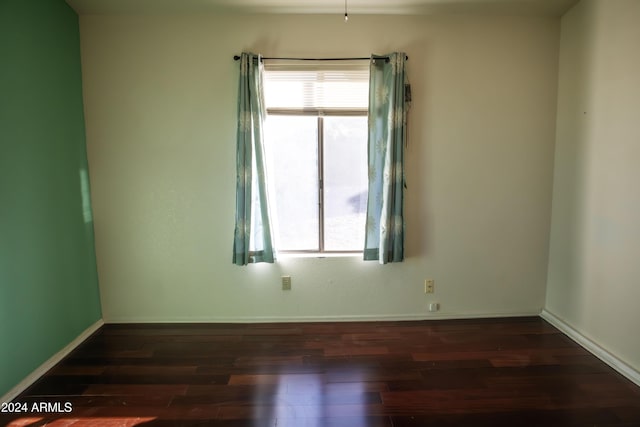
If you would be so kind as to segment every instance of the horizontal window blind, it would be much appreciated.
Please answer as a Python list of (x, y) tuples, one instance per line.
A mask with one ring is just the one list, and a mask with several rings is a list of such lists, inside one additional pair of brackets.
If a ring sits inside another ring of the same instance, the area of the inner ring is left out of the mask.
[(292, 110), (314, 111), (331, 110), (366, 110), (368, 106), (369, 61), (334, 61), (309, 63), (300, 61), (265, 61), (264, 68), (264, 74), (265, 102), (267, 110), (287, 109)]

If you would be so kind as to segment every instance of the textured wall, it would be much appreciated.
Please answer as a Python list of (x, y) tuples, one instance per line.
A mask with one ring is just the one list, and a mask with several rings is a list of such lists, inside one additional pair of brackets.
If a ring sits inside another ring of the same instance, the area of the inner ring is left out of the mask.
[[(548, 18), (467, 16), (427, 17), (353, 16), (346, 25), (340, 16), (98, 15), (80, 17), (88, 149), (94, 205), (98, 264), (105, 321), (278, 320), (348, 318), (428, 318), (427, 301), (439, 300), (442, 310), (434, 316), (480, 316), (539, 313), (543, 306), (547, 267), (555, 121), (559, 20)], [(383, 266), (353, 258), (287, 258), (274, 265), (254, 265), (242, 268), (231, 265), (235, 192), (235, 121), (238, 64), (231, 57), (245, 49), (271, 56), (359, 56), (401, 50), (408, 52), (413, 99), (409, 130), (406, 263)], [(436, 279), (436, 293), (428, 298), (423, 292), (423, 279)], [(294, 288), (289, 292), (280, 291), (280, 275), (292, 275)]]
[(4, 394), (35, 369), (60, 350), (101, 317), (89, 194), (82, 100), (78, 21), (76, 14), (61, 0), (42, 0), (34, 1), (9, 0), (0, 2), (0, 161), (0, 395)]
[(640, 2), (634, 0), (602, 1), (583, 1), (562, 18), (557, 138), (553, 201), (553, 213), (546, 309), (640, 372), (640, 338), (635, 330), (640, 323), (640, 312), (637, 307), (640, 296), (638, 255), (640, 251), (640, 194), (638, 190), (640, 147), (640, 58), (638, 54)]

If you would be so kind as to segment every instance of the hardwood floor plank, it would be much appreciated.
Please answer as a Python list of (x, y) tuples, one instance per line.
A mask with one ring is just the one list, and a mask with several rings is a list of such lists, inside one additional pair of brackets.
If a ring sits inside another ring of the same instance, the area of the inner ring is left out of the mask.
[(173, 396), (185, 394), (188, 386), (183, 384), (179, 385), (154, 385), (132, 384), (91, 384), (86, 388), (82, 394), (86, 396), (127, 396), (156, 395)]
[(56, 403), (73, 405), (71, 413), (0, 413), (0, 425), (63, 426), (169, 426), (372, 427), (435, 426), (440, 427), (521, 427), (640, 427), (640, 389), (538, 317), (506, 319), (469, 319), (448, 321), (255, 324), (157, 324), (105, 325), (15, 400), (24, 404)]
[(277, 418), (277, 427), (393, 427), (391, 419), (385, 416), (377, 417), (368, 416), (364, 417), (329, 417), (307, 418)]
[(525, 425), (529, 427), (590, 427), (597, 426), (622, 427), (619, 419), (612, 412), (595, 409), (582, 409), (578, 410), (555, 410), (515, 411), (478, 414), (461, 414), (447, 415), (433, 414), (413, 416), (392, 416), (393, 427), (510, 427)]

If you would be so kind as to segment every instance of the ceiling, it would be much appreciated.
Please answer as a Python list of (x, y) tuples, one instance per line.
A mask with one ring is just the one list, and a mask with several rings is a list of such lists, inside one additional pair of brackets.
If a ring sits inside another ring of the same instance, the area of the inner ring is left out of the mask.
[[(334, 14), (344, 13), (345, 0), (67, 0), (68, 4), (80, 15), (91, 14), (140, 14), (195, 13), (259, 13)], [(580, 0), (347, 0), (349, 15), (368, 14), (415, 14), (419, 15), (430, 14), (486, 14), (560, 16)]]

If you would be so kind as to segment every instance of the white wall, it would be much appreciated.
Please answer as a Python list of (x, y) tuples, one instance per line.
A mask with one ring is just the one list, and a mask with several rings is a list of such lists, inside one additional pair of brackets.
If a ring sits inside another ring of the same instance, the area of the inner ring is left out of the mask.
[(580, 333), (640, 372), (640, 336), (637, 330), (640, 320), (639, 256), (640, 252), (640, 169), (637, 164), (640, 157), (640, 38), (640, 3), (636, 0), (584, 0), (563, 17), (561, 37), (557, 143), (553, 199), (553, 213), (546, 309), (564, 321)]
[[(547, 267), (554, 146), (559, 25), (557, 18), (452, 16), (411, 17), (353, 16), (346, 25), (339, 16), (188, 16), (80, 16), (87, 133), (98, 263), (104, 317), (106, 322), (137, 321), (293, 320), (307, 318), (428, 318), (427, 301), (441, 302), (440, 316), (451, 317), (536, 314), (543, 308)], [(231, 259), (235, 194), (235, 131), (237, 64), (231, 57), (245, 49), (271, 56), (359, 56), (401, 50), (407, 52), (413, 93), (408, 154), (406, 206), (407, 218), (406, 263), (382, 266), (355, 258), (285, 259), (274, 265), (232, 266)], [(284, 274), (293, 276), (293, 291), (281, 292), (279, 277)], [(436, 279), (436, 293), (428, 298), (423, 292), (423, 279)]]

